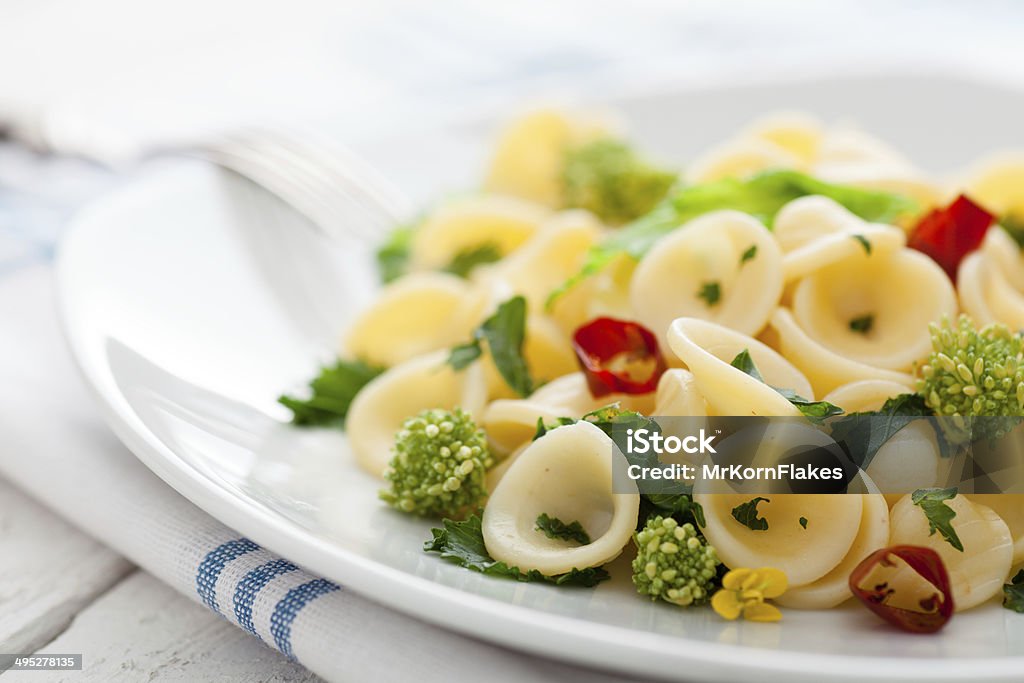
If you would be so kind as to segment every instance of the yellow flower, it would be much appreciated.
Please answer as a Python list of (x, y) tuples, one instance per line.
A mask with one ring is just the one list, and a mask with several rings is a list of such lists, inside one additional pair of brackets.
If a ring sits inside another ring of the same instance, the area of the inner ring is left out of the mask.
[(763, 622), (779, 621), (782, 615), (778, 608), (764, 601), (782, 595), (788, 587), (787, 577), (782, 571), (768, 566), (757, 570), (745, 568), (731, 570), (723, 577), (722, 588), (712, 596), (711, 604), (715, 612), (727, 620), (734, 620), (742, 616), (747, 620)]

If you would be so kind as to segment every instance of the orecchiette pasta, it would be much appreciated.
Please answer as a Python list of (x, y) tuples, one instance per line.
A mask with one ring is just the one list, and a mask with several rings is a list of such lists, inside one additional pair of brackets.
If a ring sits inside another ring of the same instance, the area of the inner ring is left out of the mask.
[(982, 249), (967, 256), (962, 262), (958, 271), (959, 299), (964, 311), (981, 324), (1002, 323), (1015, 330), (1024, 329), (1024, 280), (1020, 251), (1013, 239), (999, 227), (988, 230)]
[(524, 200), (508, 197), (483, 195), (450, 202), (431, 213), (415, 231), (412, 247), (412, 266), (418, 269), (439, 269), (448, 266), (459, 253), (490, 245), (503, 255), (511, 253), (539, 231), (550, 212), (543, 207)]
[(867, 223), (831, 199), (820, 196), (807, 196), (790, 202), (780, 210), (774, 223), (774, 235), (784, 253), (783, 262), (784, 279), (789, 282), (811, 274), (824, 267), (857, 256), (868, 245), (873, 255), (883, 255), (904, 247), (906, 240), (904, 231), (892, 226)]
[[(863, 497), (858, 495), (819, 495), (773, 494), (758, 507), (761, 514), (768, 522), (768, 529), (754, 531), (732, 517), (733, 508), (751, 500), (747, 494), (702, 493), (695, 487), (694, 500), (701, 504), (707, 523), (704, 532), (709, 541), (717, 550), (723, 562), (732, 567), (751, 567), (772, 566), (785, 572), (791, 587), (806, 586), (824, 577), (838, 565), (849, 552), (860, 528), (863, 510)], [(805, 515), (809, 519), (805, 529), (798, 521)]]
[(646, 414), (653, 414), (655, 399), (653, 394), (645, 395), (612, 394), (596, 400), (590, 393), (583, 373), (576, 372), (562, 376), (544, 385), (526, 399), (501, 399), (492, 401), (483, 412), (482, 423), (494, 448), (501, 454), (511, 453), (528, 441), (536, 433), (538, 418), (549, 424), (562, 417), (577, 418), (600, 407), (617, 402), (626, 409), (633, 410)]
[(867, 379), (853, 382), (839, 386), (824, 396), (823, 400), (838, 406), (848, 413), (879, 410), (888, 399), (902, 394), (911, 393), (915, 390), (913, 382), (901, 383), (887, 380)]
[[(630, 540), (636, 525), (640, 497), (635, 489), (627, 493), (613, 493), (613, 467), (625, 470), (626, 460), (612, 440), (596, 427), (586, 422), (579, 423), (557, 428), (527, 448), (510, 466), (491, 495), (483, 514), (482, 529), (487, 551), (496, 559), (524, 570), (536, 570), (549, 575), (564, 573), (576, 568), (599, 566), (619, 555)], [(579, 521), (591, 539), (590, 543), (574, 547), (562, 540), (549, 538), (535, 527), (541, 513), (561, 519)]]
[[(859, 253), (821, 269), (803, 279), (794, 290), (792, 304), (793, 318), (807, 336), (832, 353), (872, 367), (898, 371), (910, 371), (914, 362), (926, 356), (931, 349), (928, 322), (955, 317), (957, 310), (956, 295), (951, 283), (936, 263), (919, 252), (904, 249), (888, 255)], [(855, 322), (859, 320), (866, 322), (860, 328)]]
[(483, 295), (463, 279), (443, 273), (425, 272), (410, 274), (384, 288), (371, 307), (357, 318), (347, 334), (344, 345), (347, 354), (383, 366), (391, 366), (427, 352), (450, 346), (466, 339), (478, 321), (486, 300)]
[[(669, 331), (669, 347), (687, 365), (704, 397), (709, 413), (728, 416), (759, 415), (794, 416), (799, 415), (795, 408), (772, 387), (790, 389), (806, 398), (813, 398), (811, 387), (806, 378), (784, 358), (769, 347), (756, 340), (714, 323), (691, 318), (680, 318), (673, 322)], [(760, 381), (730, 365), (732, 359), (745, 350), (749, 352), (765, 382)]]
[(891, 543), (921, 545), (933, 549), (942, 558), (950, 577), (956, 610), (967, 610), (991, 598), (1001, 591), (1003, 583), (1011, 567), (1013, 554), (1013, 540), (1006, 524), (992, 509), (962, 496), (957, 496), (945, 502), (956, 514), (950, 523), (964, 546), (962, 552), (945, 541), (941, 535), (930, 533), (928, 519), (921, 508), (912, 504), (911, 495), (906, 495), (891, 509), (892, 529)]
[(458, 373), (445, 363), (448, 352), (442, 351), (416, 357), (388, 370), (367, 384), (354, 399), (349, 410), (346, 429), (349, 443), (356, 460), (363, 469), (379, 477), (387, 467), (395, 435), (405, 419), (426, 409), (439, 407), (452, 408), (458, 406), (472, 414), (479, 414), (486, 400), (486, 390), (482, 370), (477, 364)]
[(565, 148), (585, 143), (608, 134), (614, 127), (609, 120), (578, 116), (572, 117), (555, 110), (540, 110), (524, 116), (506, 129), (499, 140), (486, 182), (486, 188), (492, 192), (520, 197), (552, 207), (558, 206), (562, 200), (560, 179)]
[(750, 137), (733, 141), (715, 148), (693, 161), (686, 172), (687, 180), (692, 183), (704, 183), (727, 178), (744, 178), (769, 169), (794, 168), (801, 165), (801, 159), (785, 148), (767, 139)]
[[(862, 513), (857, 534), (843, 559), (835, 567), (822, 577), (804, 586), (796, 587), (786, 592), (778, 601), (781, 605), (803, 609), (823, 609), (837, 606), (851, 597), (849, 586), (849, 577), (854, 568), (872, 552), (888, 544), (890, 528), (889, 508), (884, 498), (877, 494), (860, 495), (862, 499)], [(808, 528), (814, 522), (807, 520)]]
[[(632, 276), (630, 299), (638, 320), (652, 330), (666, 330), (674, 318), (686, 316), (708, 319), (747, 334), (755, 334), (763, 327), (782, 294), (781, 253), (770, 232), (760, 223), (748, 215), (733, 211), (714, 212), (694, 220), (661, 240), (640, 262)], [(753, 257), (744, 258), (752, 250)]]

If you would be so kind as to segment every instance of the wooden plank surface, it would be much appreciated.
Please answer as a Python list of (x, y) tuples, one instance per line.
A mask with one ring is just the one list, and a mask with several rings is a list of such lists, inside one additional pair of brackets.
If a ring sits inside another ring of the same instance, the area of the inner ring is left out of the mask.
[(76, 614), (132, 571), (130, 563), (63, 521), (5, 481), (0, 478), (0, 653), (27, 653), (35, 651), (61, 633)]

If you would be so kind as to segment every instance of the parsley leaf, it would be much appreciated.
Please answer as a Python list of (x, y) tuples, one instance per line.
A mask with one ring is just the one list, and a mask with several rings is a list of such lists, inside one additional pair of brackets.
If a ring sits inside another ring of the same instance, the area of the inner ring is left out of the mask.
[(924, 416), (932, 415), (932, 411), (926, 406), (924, 398), (917, 394), (907, 393), (888, 399), (879, 411), (852, 413), (830, 423), (832, 437), (861, 469), (866, 468), (882, 445), (904, 427)]
[(546, 576), (535, 570), (524, 572), (503, 562), (495, 560), (488, 555), (483, 539), (480, 517), (476, 513), (461, 523), (448, 519), (442, 521), (443, 528), (431, 529), (432, 538), (424, 543), (424, 552), (440, 553), (441, 558), (457, 564), (462, 567), (490, 576), (507, 578), (529, 582), (543, 581), (557, 585), (592, 587), (609, 578), (607, 571), (600, 567), (574, 569), (570, 572), (553, 576)]
[(297, 425), (306, 426), (343, 425), (350, 405), (357, 393), (373, 379), (383, 372), (384, 368), (373, 366), (361, 361), (352, 361), (338, 360), (334, 365), (321, 367), (318, 375), (308, 384), (312, 392), (310, 398), (302, 399), (288, 395), (281, 395), (277, 401), (292, 411), (293, 415), (292, 422)]
[(406, 272), (411, 252), (412, 243), (417, 224), (398, 226), (393, 230), (388, 239), (376, 252), (378, 268), (382, 282), (387, 283), (396, 279)]
[(854, 318), (849, 321), (849, 330), (863, 334), (867, 334), (872, 329), (874, 320), (874, 314), (865, 314), (865, 315)]
[[(822, 401), (812, 401), (802, 397), (790, 389), (776, 387), (768, 385), (779, 394), (785, 398), (795, 407), (811, 422), (817, 424), (828, 418), (843, 413), (842, 409), (828, 402)], [(750, 354), (748, 349), (744, 349), (732, 360), (731, 365), (757, 380), (763, 383), (767, 384), (757, 368)]]
[(591, 543), (591, 539), (579, 521), (574, 521), (568, 524), (557, 518), (551, 517), (546, 513), (542, 513), (536, 520), (536, 530), (543, 532), (549, 539), (557, 539), (576, 542), (580, 545), (587, 545)]
[(721, 297), (721, 292), (720, 283), (713, 281), (702, 283), (701, 289), (697, 292), (697, 296), (705, 301), (707, 306), (711, 307), (718, 303)]
[(765, 518), (759, 517), (757, 507), (760, 502), (770, 502), (770, 499), (758, 496), (747, 502), (739, 505), (732, 509), (731, 513), (734, 519), (748, 528), (752, 530), (768, 530), (769, 526), (768, 522)]
[(502, 258), (502, 254), (496, 245), (488, 242), (472, 248), (468, 248), (457, 253), (449, 264), (441, 270), (466, 279), (477, 266), (495, 262)]
[(744, 251), (740, 259), (740, 266), (746, 262), (755, 258), (758, 248), (756, 244), (754, 244)]
[(951, 523), (957, 513), (944, 502), (957, 496), (957, 489), (954, 487), (945, 489), (932, 488), (928, 489), (918, 489), (911, 494), (912, 503), (920, 507), (928, 519), (930, 536), (938, 531), (945, 540), (953, 547), (963, 553), (964, 548), (956, 532)]
[(799, 521), (800, 526), (804, 529), (808, 528), (807, 527), (808, 521), (806, 517), (801, 516), (798, 521)]
[(526, 299), (521, 296), (515, 296), (499, 305), (493, 315), (488, 318), (474, 331), (472, 340), (464, 344), (453, 347), (450, 351), (447, 363), (457, 370), (463, 369), (482, 356), (481, 342), (486, 341), (492, 359), (505, 382), (518, 394), (525, 397), (532, 393), (534, 386), (523, 352), (526, 321)]
[(867, 238), (860, 234), (852, 234), (852, 238), (859, 242), (867, 255), (871, 255), (872, 248), (871, 244), (867, 239)]
[(601, 271), (622, 254), (638, 260), (662, 237), (700, 215), (722, 209), (732, 209), (750, 214), (770, 227), (775, 214), (790, 201), (806, 195), (821, 195), (831, 198), (858, 216), (870, 222), (892, 223), (898, 218), (916, 209), (916, 204), (907, 197), (883, 192), (828, 183), (794, 170), (775, 170), (761, 173), (747, 179), (728, 178), (697, 185), (683, 186), (671, 192), (668, 197), (649, 212), (628, 224), (591, 249), (581, 270), (548, 297), (549, 306), (562, 294), (583, 280)]
[(695, 502), (690, 494), (641, 494), (642, 503), (646, 503), (648, 509), (646, 513), (642, 510), (639, 516), (639, 526), (642, 527), (646, 522), (647, 518), (656, 514), (673, 517), (681, 524), (689, 522), (693, 524), (698, 531), (706, 526), (706, 521), (703, 509), (700, 503)]
[(1004, 584), (1003, 588), (1004, 598), (1002, 603), (1004, 607), (1019, 613), (1024, 613), (1024, 569), (1021, 569), (1013, 578), (1010, 583)]

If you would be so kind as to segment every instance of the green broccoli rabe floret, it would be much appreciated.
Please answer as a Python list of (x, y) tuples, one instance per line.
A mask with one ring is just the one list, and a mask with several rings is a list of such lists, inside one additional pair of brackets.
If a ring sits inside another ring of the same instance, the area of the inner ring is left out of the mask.
[(467, 413), (458, 408), (453, 411), (437, 409), (427, 410), (405, 421), (397, 434), (392, 457), (384, 476), (390, 483), (390, 488), (380, 490), (379, 497), (397, 510), (418, 515), (462, 519), (470, 512), (480, 507), (487, 495), (485, 481), (487, 469), (493, 464), (484, 433)]
[(581, 208), (589, 210), (609, 224), (618, 225), (632, 220), (647, 213), (665, 196), (677, 177), (675, 173), (654, 166), (638, 155), (631, 147), (619, 140), (606, 138), (567, 150), (562, 174), (563, 188), (563, 202), (566, 208)]
[(637, 556), (632, 562), (633, 580), (639, 593), (655, 600), (659, 598), (677, 605), (684, 606), (707, 603), (716, 578), (716, 571), (720, 562), (714, 548), (699, 538), (693, 525), (689, 523), (681, 525), (674, 519), (656, 516), (648, 520), (644, 528), (635, 534), (634, 541), (638, 549)]
[(973, 420), (973, 438), (999, 438), (1024, 419), (1024, 355), (1021, 336), (1013, 333), (1004, 325), (989, 325), (979, 331), (968, 316), (961, 315), (955, 326), (948, 319), (930, 326), (933, 350), (921, 371), (918, 388), (926, 403), (939, 417), (945, 416), (986, 419)]

